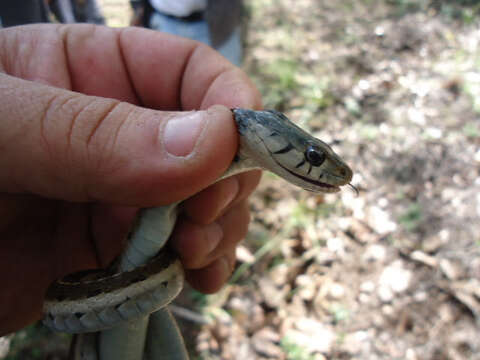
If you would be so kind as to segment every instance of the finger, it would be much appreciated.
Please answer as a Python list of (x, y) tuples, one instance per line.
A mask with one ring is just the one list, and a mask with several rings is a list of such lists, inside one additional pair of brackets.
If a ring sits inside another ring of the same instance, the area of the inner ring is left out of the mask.
[(201, 224), (208, 224), (212, 222), (220, 216), (230, 207), (245, 199), (252, 193), (259, 183), (261, 175), (261, 171), (256, 170), (237, 175), (223, 180), (211, 186), (190, 198), (183, 204), (186, 215), (194, 222)]
[(240, 191), (240, 182), (238, 176), (233, 176), (212, 185), (184, 202), (183, 206), (186, 214), (191, 220), (199, 224), (208, 224), (214, 221), (234, 200)]
[(247, 202), (243, 201), (231, 209), (216, 222), (206, 225), (200, 225), (192, 222), (188, 219), (182, 219), (177, 225), (171, 238), (171, 245), (178, 253), (183, 264), (186, 269), (198, 269), (206, 267), (219, 258), (233, 250), (236, 246), (245, 236), (247, 232), (250, 216)]
[(105, 27), (89, 25), (69, 25), (35, 24), (4, 29), (0, 30), (0, 69), (7, 74), (24, 79), (75, 91), (90, 95), (103, 96), (131, 103), (138, 104), (138, 99), (131, 85), (128, 72), (122, 60), (122, 54), (118, 39), (118, 31)]
[(91, 236), (94, 246), (95, 253), (99, 267), (103, 268), (107, 267), (122, 250), (127, 244), (128, 234), (132, 227), (138, 208), (134, 207), (117, 207), (107, 206), (103, 204), (90, 204), (91, 230)]
[(244, 73), (206, 45), (197, 42), (163, 34), (155, 31), (147, 31), (137, 28), (129, 28), (121, 31), (120, 42), (125, 61), (134, 87), (143, 104), (156, 109), (168, 109), (180, 107), (184, 109), (204, 109), (216, 104), (222, 104), (231, 108), (236, 107), (261, 108), (261, 98), (256, 88)]
[(262, 174), (262, 170), (253, 170), (249, 172), (238, 174), (238, 180), (240, 184), (240, 190), (237, 196), (232, 204), (234, 205), (248, 198), (256, 188), (260, 181)]
[(205, 187), (219, 177), (230, 163), (236, 150), (237, 138), (236, 129), (229, 109), (217, 106), (205, 111), (182, 113), (163, 112), (148, 110), (114, 100), (87, 96), (23, 80), (0, 74), (0, 118), (0, 142), (3, 150), (0, 154), (0, 167), (7, 170), (0, 173), (0, 188), (5, 192), (30, 193), (73, 201), (99, 201), (125, 205), (148, 206), (171, 203), (187, 197)]
[(182, 109), (186, 110), (207, 108), (215, 104), (222, 104), (230, 108), (235, 107), (260, 108), (261, 104), (260, 96), (254, 85), (243, 72), (207, 46), (195, 41), (147, 29), (135, 28), (116, 29), (88, 24), (61, 25), (39, 24), (5, 29), (0, 32), (0, 69), (11, 75), (91, 95), (107, 97), (160, 110)]
[(186, 279), (193, 288), (201, 292), (208, 294), (217, 292), (225, 283), (229, 279), (234, 268), (235, 260), (235, 254), (233, 249), (224, 256), (216, 260), (206, 267), (198, 270), (186, 270)]
[(206, 225), (200, 225), (192, 222), (185, 218), (181, 218), (177, 223), (169, 242), (170, 246), (178, 253), (183, 265), (187, 269), (197, 269), (205, 266), (214, 259), (208, 256), (215, 250), (222, 240), (224, 235), (224, 229), (216, 222)]
[(232, 249), (234, 249), (240, 241), (244, 239), (247, 234), (250, 220), (250, 213), (248, 201), (243, 200), (229, 210), (220, 218), (217, 221), (223, 230), (224, 235), (221, 242), (219, 244), (211, 254), (210, 257), (215, 258), (225, 254)]

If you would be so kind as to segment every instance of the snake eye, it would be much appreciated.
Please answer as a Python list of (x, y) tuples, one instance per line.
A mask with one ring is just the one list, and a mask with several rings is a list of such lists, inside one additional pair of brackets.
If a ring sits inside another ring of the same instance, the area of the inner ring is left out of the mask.
[(308, 162), (313, 166), (319, 166), (324, 162), (326, 157), (324, 152), (316, 147), (314, 146), (310, 146), (306, 149), (305, 153), (305, 157)]

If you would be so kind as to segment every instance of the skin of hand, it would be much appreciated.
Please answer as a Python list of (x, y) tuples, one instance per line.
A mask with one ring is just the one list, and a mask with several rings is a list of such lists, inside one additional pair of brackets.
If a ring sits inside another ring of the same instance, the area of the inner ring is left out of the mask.
[(172, 246), (179, 254), (187, 273), (187, 278), (194, 288), (207, 293), (217, 291), (228, 278), (233, 268), (236, 244), (246, 235), (249, 219), (247, 198), (259, 181), (260, 171), (240, 174), (209, 186), (229, 165), (236, 151), (238, 138), (230, 107), (260, 108), (260, 95), (244, 73), (208, 47), (193, 41), (140, 28), (114, 29), (90, 25), (32, 25), (0, 30), (0, 280), (2, 287), (0, 298), (0, 335), (14, 331), (40, 318), (44, 294), (49, 284), (56, 279), (78, 270), (105, 266), (122, 251), (131, 222), (138, 208), (163, 205), (188, 198), (171, 239)]

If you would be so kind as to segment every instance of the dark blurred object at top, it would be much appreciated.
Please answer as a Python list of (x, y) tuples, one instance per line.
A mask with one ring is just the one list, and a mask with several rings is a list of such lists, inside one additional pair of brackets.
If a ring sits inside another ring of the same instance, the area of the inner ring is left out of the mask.
[(57, 21), (61, 23), (76, 23), (81, 22), (99, 24), (104, 24), (105, 20), (95, 0), (0, 0), (0, 16), (1, 26), (6, 27), (34, 23), (41, 23)]
[(205, 43), (213, 47), (233, 63), (237, 65), (241, 64), (242, 54), (241, 27), (243, 8), (242, 0), (129, 0), (134, 11), (134, 16), (131, 23), (136, 26), (140, 26), (189, 38)]

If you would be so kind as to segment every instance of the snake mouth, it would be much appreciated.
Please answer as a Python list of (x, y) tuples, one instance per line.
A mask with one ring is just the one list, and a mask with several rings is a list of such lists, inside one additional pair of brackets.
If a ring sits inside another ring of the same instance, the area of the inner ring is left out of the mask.
[(314, 185), (320, 188), (326, 192), (336, 192), (340, 190), (341, 189), (337, 186), (333, 185), (323, 182), (319, 181), (303, 176), (292, 171), (287, 168), (275, 160), (276, 163), (283, 169), (292, 175), (306, 182)]

